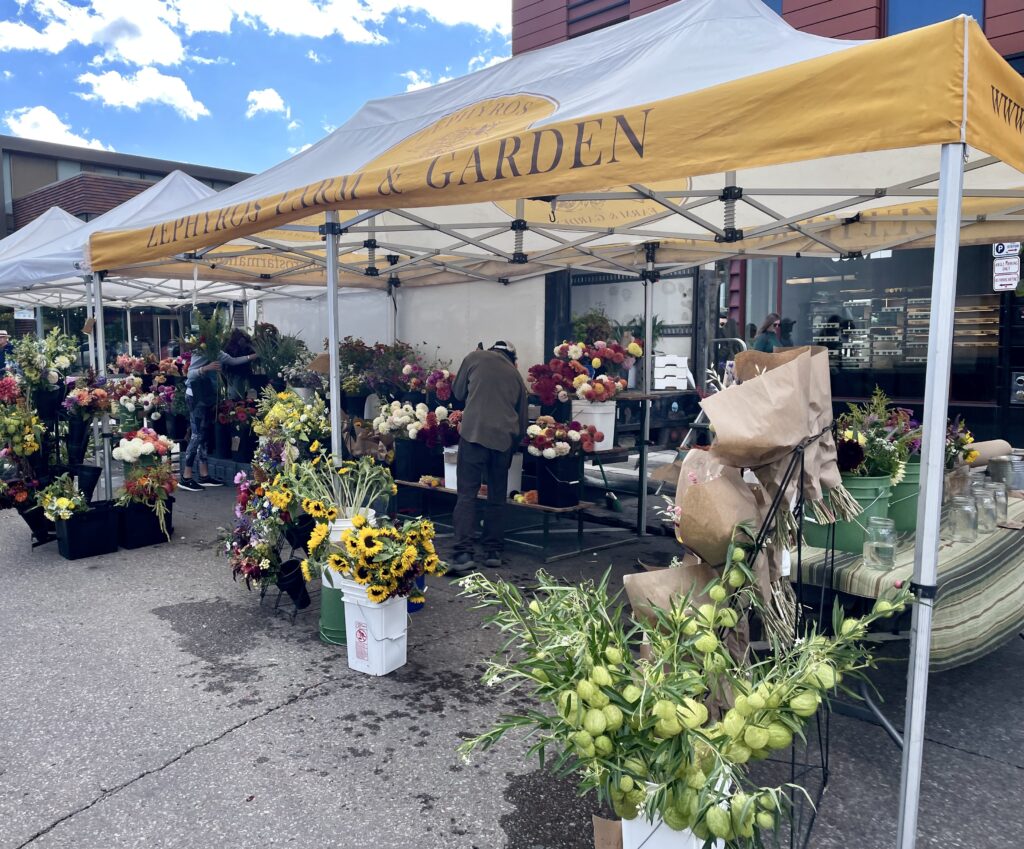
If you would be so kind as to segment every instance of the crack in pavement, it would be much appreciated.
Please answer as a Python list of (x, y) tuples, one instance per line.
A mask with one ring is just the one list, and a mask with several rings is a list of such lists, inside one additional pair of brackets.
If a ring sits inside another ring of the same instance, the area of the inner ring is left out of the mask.
[(1012, 767), (1019, 770), (1024, 770), (1024, 765), (1019, 764), (1008, 761), (945, 742), (929, 737), (925, 735), (925, 742), (930, 743), (955, 751)]
[(218, 742), (234, 732), (266, 717), (306, 697), (311, 691), (338, 680), (333, 677), (328, 677), (304, 687), (285, 700), (239, 722), (210, 739), (194, 744), (158, 766), (144, 771), (113, 788), (105, 790), (98, 796), (86, 804), (62, 816), (37, 832), (23, 842), (17, 845), (14, 849), (23, 849), (50, 832), (60, 825), (138, 782), (143, 779), (160, 772), (191, 754)]

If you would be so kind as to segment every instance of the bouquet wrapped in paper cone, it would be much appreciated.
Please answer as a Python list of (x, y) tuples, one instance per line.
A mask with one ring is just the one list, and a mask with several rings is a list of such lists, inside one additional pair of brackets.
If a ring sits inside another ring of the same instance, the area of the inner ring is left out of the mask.
[[(778, 492), (792, 453), (801, 445), (805, 446), (803, 485), (805, 498), (821, 521), (834, 522), (837, 518), (852, 519), (860, 510), (842, 485), (831, 430), (833, 416), (827, 350), (819, 347), (805, 347), (776, 354), (741, 352), (736, 359), (737, 375), (744, 379), (743, 383), (706, 399), (701, 403), (715, 430), (716, 441), (712, 448), (714, 454), (731, 465), (751, 468), (772, 498)], [(783, 497), (787, 507), (780, 516), (778, 543), (792, 537), (796, 530), (791, 515), (787, 520), (789, 497)], [(759, 438), (744, 446), (751, 433), (760, 429), (764, 431)], [(774, 450), (766, 444), (775, 441)]]
[(676, 535), (678, 540), (708, 564), (718, 566), (725, 562), (735, 526), (740, 523), (757, 521), (759, 514), (757, 502), (750, 487), (744, 482), (738, 469), (723, 466), (707, 451), (690, 451), (682, 461), (676, 495)]

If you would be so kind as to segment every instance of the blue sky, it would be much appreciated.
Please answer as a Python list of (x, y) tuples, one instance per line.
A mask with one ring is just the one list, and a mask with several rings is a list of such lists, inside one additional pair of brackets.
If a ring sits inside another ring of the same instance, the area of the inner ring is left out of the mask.
[(291, 155), (345, 121), (364, 101), (461, 75), (509, 56), (510, 0), (4, 0), (0, 0), (0, 133), (248, 171), (259, 171)]

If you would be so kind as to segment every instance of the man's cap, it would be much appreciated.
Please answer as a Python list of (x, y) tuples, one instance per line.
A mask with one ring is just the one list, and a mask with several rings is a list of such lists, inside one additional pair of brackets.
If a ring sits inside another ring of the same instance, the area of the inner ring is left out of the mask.
[(515, 357), (516, 353), (516, 349), (513, 344), (502, 340), (499, 340), (494, 343), (490, 350), (504, 352)]

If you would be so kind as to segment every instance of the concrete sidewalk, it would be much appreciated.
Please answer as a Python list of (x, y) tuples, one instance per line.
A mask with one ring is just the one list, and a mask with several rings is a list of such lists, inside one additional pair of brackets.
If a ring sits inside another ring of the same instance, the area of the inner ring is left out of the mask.
[[(400, 849), (573, 849), (591, 846), (593, 800), (577, 798), (574, 783), (556, 779), (523, 758), (525, 743), (513, 740), (463, 765), (454, 748), (515, 704), (506, 694), (477, 684), (483, 661), (500, 643), (445, 579), (432, 579), (426, 608), (411, 619), (408, 666), (381, 680), (348, 671), (343, 649), (323, 645), (316, 637), (317, 600), (292, 623), (231, 578), (227, 562), (213, 553), (217, 526), (231, 520), (232, 491), (227, 488), (177, 498), (174, 544), (75, 562), (61, 560), (54, 544), (30, 550), (26, 525), (11, 511), (0, 513), (0, 568), (5, 590), (0, 617), (0, 847), (103, 849), (211, 846), (226, 849), (281, 846)], [(1024, 757), (1021, 714), (1023, 643), (1019, 640), (975, 664), (932, 678), (920, 847), (1019, 847), (1024, 813), (1018, 802)], [(810, 846), (873, 849), (894, 845), (900, 756), (880, 729), (851, 719), (832, 718), (832, 780), (820, 810)], [(553, 565), (548, 570), (567, 578), (631, 569), (638, 555), (666, 556), (676, 547), (672, 540), (649, 538), (627, 546)], [(894, 660), (877, 677), (891, 715), (901, 720), (905, 661)], [(513, 581), (529, 582), (537, 564), (517, 555), (502, 573)]]

